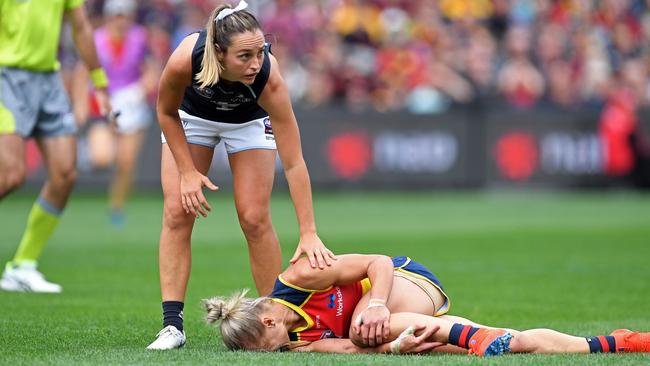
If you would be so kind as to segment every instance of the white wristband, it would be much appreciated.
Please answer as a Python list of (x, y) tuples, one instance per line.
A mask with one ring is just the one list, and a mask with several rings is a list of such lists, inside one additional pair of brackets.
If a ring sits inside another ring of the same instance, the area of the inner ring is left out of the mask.
[[(366, 310), (375, 307), (387, 307), (385, 302), (387, 301), (380, 299), (370, 299), (367, 307)], [(363, 312), (359, 313), (355, 320), (354, 325), (359, 325), (363, 324)]]
[(386, 307), (386, 300), (375, 298), (371, 298), (369, 301), (367, 308), (376, 307)]
[(392, 354), (400, 354), (400, 351), (401, 339), (398, 338), (390, 342), (390, 350)]
[(402, 332), (397, 338), (390, 343), (390, 349), (392, 354), (401, 354), (400, 348), (402, 340), (414, 334), (415, 330), (415, 326), (410, 326)]

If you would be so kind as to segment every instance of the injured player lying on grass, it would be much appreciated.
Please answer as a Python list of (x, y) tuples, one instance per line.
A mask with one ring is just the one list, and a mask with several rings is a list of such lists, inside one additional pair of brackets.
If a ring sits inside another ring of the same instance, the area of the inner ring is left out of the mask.
[(499, 355), (505, 353), (587, 353), (610, 352), (650, 352), (650, 334), (620, 329), (606, 335), (587, 337), (572, 336), (548, 329), (516, 330), (485, 326), (460, 317), (447, 315), (451, 303), (441, 283), (427, 268), (407, 257), (350, 254), (340, 256), (331, 266), (318, 271), (312, 270), (307, 259), (302, 258), (279, 275), (271, 296), (248, 300), (243, 291), (229, 298), (215, 297), (204, 301), (208, 323), (219, 322), (222, 339), (228, 349), (260, 351), (294, 351), (348, 353), (423, 353), (430, 352), (467, 353), (483, 356)]

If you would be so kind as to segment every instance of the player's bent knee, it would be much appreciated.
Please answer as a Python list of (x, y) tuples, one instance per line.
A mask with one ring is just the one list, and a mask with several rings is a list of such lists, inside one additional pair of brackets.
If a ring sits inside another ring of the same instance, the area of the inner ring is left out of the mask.
[(191, 227), (193, 223), (195, 218), (190, 214), (186, 213), (180, 204), (171, 204), (165, 203), (164, 207), (163, 220), (163, 226), (168, 229), (173, 230), (179, 230)]
[(364, 343), (363, 344), (363, 339), (361, 335), (356, 334), (351, 327), (349, 331), (349, 338), (352, 343), (358, 347), (362, 347), (360, 348), (366, 347)]
[(24, 168), (20, 168), (12, 169), (6, 172), (3, 172), (2, 177), (0, 177), (0, 198), (4, 197), (16, 189), (23, 185), (26, 179), (26, 174)]
[(63, 169), (57, 172), (48, 178), (54, 187), (60, 190), (64, 190), (69, 189), (74, 185), (77, 179), (77, 171), (75, 167), (68, 167), (70, 168)]
[(260, 234), (267, 231), (271, 225), (270, 216), (268, 210), (260, 208), (261, 209), (251, 209), (245, 210), (238, 215), (239, 217), (240, 225), (243, 231), (248, 235), (255, 235)]
[(91, 158), (92, 166), (95, 168), (100, 169), (104, 169), (109, 168), (112, 164), (113, 166), (113, 161), (112, 157), (105, 155), (100, 155), (98, 156), (92, 156)]

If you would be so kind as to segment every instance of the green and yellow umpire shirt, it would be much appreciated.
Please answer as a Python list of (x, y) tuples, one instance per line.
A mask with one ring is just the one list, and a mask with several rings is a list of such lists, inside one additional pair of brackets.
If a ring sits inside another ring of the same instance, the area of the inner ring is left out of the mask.
[(57, 52), (63, 17), (65, 11), (77, 8), (83, 4), (84, 0), (0, 0), (0, 66), (18, 68), (40, 72), (57, 71), (60, 65), (57, 59)]

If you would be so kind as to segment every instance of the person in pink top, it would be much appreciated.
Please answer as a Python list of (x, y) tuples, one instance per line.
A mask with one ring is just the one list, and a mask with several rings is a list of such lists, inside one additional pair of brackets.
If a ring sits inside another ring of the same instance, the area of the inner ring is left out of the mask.
[[(116, 169), (109, 190), (109, 205), (112, 225), (119, 226), (124, 225), (124, 206), (133, 180), (134, 170), (145, 133), (153, 118), (152, 112), (147, 100), (147, 95), (155, 89), (158, 68), (149, 56), (148, 39), (145, 28), (135, 23), (133, 19), (138, 6), (134, 0), (107, 0), (102, 11), (106, 21), (104, 25), (96, 31), (94, 36), (101, 64), (105, 68), (110, 82), (109, 93), (117, 115), (111, 127), (105, 123), (96, 123), (89, 127), (88, 135), (90, 159), (94, 167), (104, 168), (114, 164)], [(84, 88), (78, 108), (78, 121), (87, 121), (89, 116), (96, 116), (93, 110), (93, 100), (88, 101), (88, 91)], [(81, 78), (87, 72), (80, 67)]]

